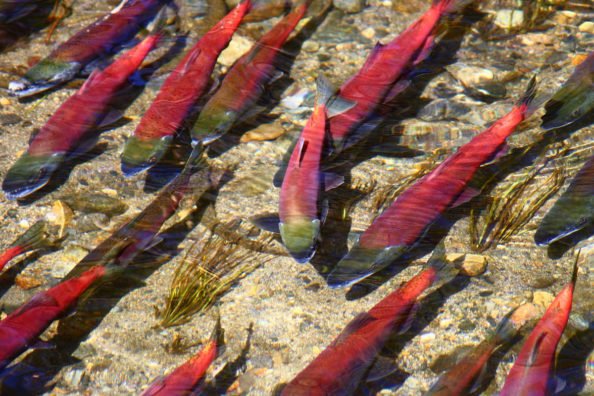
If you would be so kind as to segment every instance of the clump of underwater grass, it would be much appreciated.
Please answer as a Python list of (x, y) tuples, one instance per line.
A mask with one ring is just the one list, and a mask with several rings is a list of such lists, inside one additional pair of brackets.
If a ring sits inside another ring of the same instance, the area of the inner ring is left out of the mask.
[(46, 35), (45, 42), (47, 45), (50, 41), (54, 31), (58, 27), (62, 20), (71, 15), (73, 6), (76, 0), (55, 0), (53, 8), (49, 16), (49, 20), (52, 22), (50, 26)]
[(477, 208), (476, 204), (471, 207), (469, 227), (470, 241), (471, 248), (475, 251), (482, 252), (498, 244), (507, 242), (525, 225), (529, 222), (546, 201), (558, 192), (563, 185), (567, 177), (567, 171), (564, 164), (556, 164), (551, 173), (544, 179), (537, 178), (548, 162), (562, 157), (568, 152), (567, 148), (555, 152), (541, 164), (532, 165), (515, 180), (494, 191), (492, 195), (486, 198), (486, 205), (482, 208)]
[[(238, 240), (228, 240), (213, 233), (199, 246), (195, 244), (189, 250), (175, 272), (167, 299), (165, 309), (160, 313), (161, 319), (160, 326), (169, 327), (185, 323), (196, 313), (203, 312), (213, 305), (217, 298), (226, 292), (237, 281), (265, 262), (270, 260), (270, 258), (241, 247)], [(271, 239), (272, 237), (259, 237), (258, 239)], [(260, 240), (261, 244), (265, 244), (265, 240)]]

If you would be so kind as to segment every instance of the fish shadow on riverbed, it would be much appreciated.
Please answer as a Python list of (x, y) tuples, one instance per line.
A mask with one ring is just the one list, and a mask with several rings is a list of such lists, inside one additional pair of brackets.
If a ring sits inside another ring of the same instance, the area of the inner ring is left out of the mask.
[(253, 334), (253, 323), (247, 329), (248, 333), (247, 338), (243, 348), (235, 360), (226, 363), (223, 367), (215, 376), (212, 382), (208, 383), (202, 390), (201, 394), (208, 395), (225, 395), (230, 386), (236, 381), (239, 373), (245, 369), (248, 358), (248, 354), (251, 347), (251, 338)]
[[(39, 8), (11, 22), (0, 24), (0, 53), (13, 46), (20, 40), (25, 37), (41, 30), (52, 23), (51, 15), (55, 5), (51, 2), (46, 1), (44, 6), (42, 1), (37, 1)], [(18, 7), (24, 9), (28, 6), (24, 4), (19, 6), (17, 2), (13, 2)]]
[(558, 259), (562, 257), (565, 253), (575, 247), (578, 243), (591, 237), (594, 233), (594, 223), (591, 223), (590, 225), (583, 228), (576, 232), (571, 234), (564, 238), (558, 240), (552, 243), (548, 246), (547, 253), (549, 258), (554, 259)]
[(72, 315), (60, 320), (56, 334), (48, 342), (55, 347), (48, 349), (35, 349), (20, 362), (4, 370), (0, 377), (0, 389), (2, 395), (32, 395), (46, 393), (56, 384), (54, 377), (65, 367), (76, 364), (80, 361), (72, 355), (81, 344), (123, 297), (132, 291), (143, 286), (146, 279), (177, 254), (179, 245), (200, 221), (206, 209), (218, 190), (211, 189), (203, 194), (197, 202), (198, 208), (183, 219), (157, 235), (165, 239), (154, 248), (166, 253), (166, 256), (149, 252), (141, 253), (126, 269), (126, 274), (100, 284), (87, 299), (83, 298)]
[(9, 267), (9, 268), (0, 273), (0, 298), (6, 294), (10, 288), (14, 286), (17, 276), (30, 264), (34, 262), (42, 255), (38, 252), (33, 252)]
[[(382, 349), (379, 355), (381, 362), (392, 361), (394, 371), (391, 373), (384, 368), (378, 371), (378, 366), (372, 365), (366, 376), (367, 378), (374, 377), (374, 381), (364, 380), (362, 381), (356, 394), (369, 394), (374, 395), (386, 388), (394, 390), (400, 387), (409, 375), (396, 367), (396, 362), (403, 349), (411, 340), (419, 335), (440, 313), (440, 309), (447, 301), (450, 297), (466, 288), (470, 283), (470, 278), (462, 275), (457, 275), (424, 297), (420, 302), (420, 307), (416, 314), (413, 322), (410, 328), (403, 334), (397, 333), (393, 333)], [(386, 376), (381, 376), (381, 371), (385, 371)]]
[(594, 322), (591, 322), (588, 329), (576, 332), (563, 346), (558, 354), (555, 372), (555, 376), (556, 380), (559, 384), (558, 388), (553, 394), (557, 396), (567, 396), (579, 394), (586, 385), (586, 371), (588, 358), (594, 349)]

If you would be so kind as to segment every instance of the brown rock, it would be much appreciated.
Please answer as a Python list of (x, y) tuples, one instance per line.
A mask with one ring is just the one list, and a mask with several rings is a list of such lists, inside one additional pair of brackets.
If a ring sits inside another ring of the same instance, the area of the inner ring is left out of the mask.
[(263, 124), (247, 132), (240, 138), (240, 142), (244, 143), (252, 141), (261, 141), (272, 140), (277, 138), (285, 133), (285, 131), (283, 127), (275, 123), (269, 124)]
[(24, 290), (27, 290), (32, 289), (38, 287), (43, 283), (40, 279), (23, 275), (18, 275), (15, 279), (15, 284), (20, 288)]
[(460, 266), (460, 271), (463, 275), (470, 276), (475, 276), (482, 275), (487, 269), (487, 257), (479, 254), (468, 254), (464, 256), (464, 260)]

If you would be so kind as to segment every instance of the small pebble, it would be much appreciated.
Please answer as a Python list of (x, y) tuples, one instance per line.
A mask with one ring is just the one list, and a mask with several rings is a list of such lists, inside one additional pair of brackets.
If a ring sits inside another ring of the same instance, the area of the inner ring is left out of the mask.
[(6, 126), (18, 124), (22, 121), (22, 118), (16, 114), (10, 113), (8, 114), (0, 114), (0, 124)]
[(494, 24), (499, 27), (505, 29), (510, 29), (517, 28), (522, 26), (524, 22), (524, 15), (523, 11), (519, 10), (511, 9), (500, 9), (497, 13), (495, 17)]
[(35, 288), (43, 284), (43, 283), (40, 279), (19, 274), (19, 275), (16, 276), (15, 280), (15, 284), (20, 288), (24, 290), (28, 290), (34, 288)]
[(588, 21), (587, 21), (583, 23), (578, 28), (580, 32), (588, 33), (590, 34), (594, 34), (594, 22)]
[(347, 13), (357, 13), (363, 10), (365, 6), (365, 0), (333, 0), (333, 3), (336, 8), (341, 10)]
[(374, 38), (376, 33), (374, 28), (371, 27), (369, 27), (361, 31), (361, 35), (366, 38), (371, 40), (372, 39)]
[(575, 19), (577, 15), (575, 12), (566, 10), (562, 10), (564, 11), (557, 12), (554, 17), (554, 21), (559, 24), (572, 24)]
[(5, 106), (9, 106), (11, 103), (9, 99), (4, 97), (0, 98), (0, 105)]
[(519, 329), (530, 321), (538, 316), (539, 310), (535, 304), (530, 303), (526, 303), (517, 308), (510, 317), (510, 319), (513, 323), (517, 330)]
[(235, 35), (229, 45), (221, 54), (218, 59), (218, 63), (223, 65), (229, 67), (240, 57), (249, 51), (253, 44), (253, 41), (243, 36)]
[(463, 261), (460, 266), (461, 273), (467, 276), (477, 276), (483, 274), (486, 270), (488, 261), (486, 256), (473, 254), (466, 254)]
[(316, 52), (320, 49), (320, 45), (319, 42), (310, 40), (307, 40), (303, 45), (303, 47), (302, 47), (305, 52), (309, 52), (312, 53)]
[(492, 81), (494, 78), (494, 74), (491, 70), (475, 66), (471, 66), (461, 63), (457, 63), (446, 67), (447, 71), (464, 86), (468, 88), (472, 87), (478, 84)]
[(436, 336), (435, 333), (429, 332), (430, 333), (425, 333), (420, 335), (419, 337), (419, 341), (424, 344), (429, 343), (430, 343), (435, 340)]
[(540, 306), (547, 308), (552, 302), (554, 300), (555, 296), (548, 292), (544, 291), (535, 291), (533, 294), (533, 303)]
[(247, 132), (240, 137), (240, 142), (245, 143), (253, 141), (262, 141), (273, 140), (284, 134), (286, 132), (282, 126), (275, 123), (271, 123), (269, 124), (262, 124), (255, 128)]

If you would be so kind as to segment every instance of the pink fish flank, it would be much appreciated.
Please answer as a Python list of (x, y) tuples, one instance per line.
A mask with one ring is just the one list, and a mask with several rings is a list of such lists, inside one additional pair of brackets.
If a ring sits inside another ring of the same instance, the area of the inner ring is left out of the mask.
[(215, 339), (211, 339), (202, 350), (189, 360), (179, 367), (166, 377), (155, 381), (141, 396), (173, 396), (191, 394), (199, 385), (211, 364), (217, 356), (217, 343)]
[(553, 365), (555, 360), (555, 351), (567, 324), (572, 306), (573, 296), (577, 274), (577, 259), (576, 261), (571, 282), (562, 289), (551, 304), (524, 344), (518, 357), (507, 377), (500, 396), (542, 396), (550, 394), (550, 389)]
[(501, 151), (507, 138), (513, 133), (518, 125), (525, 119), (529, 104), (534, 96), (535, 84), (532, 80), (522, 100), (509, 113), (464, 145), (435, 169), (414, 184), (400, 195), (393, 204), (376, 218), (360, 237), (357, 242), (335, 267), (327, 279), (330, 286), (345, 286), (365, 278), (385, 268), (417, 244), (431, 225), (448, 209), (469, 200), (472, 196), (466, 192), (468, 184), (480, 166), (492, 159)]
[(227, 46), (242, 19), (251, 6), (250, 0), (245, 0), (219, 22), (197, 42), (167, 79), (152, 105), (143, 117), (134, 134), (140, 139), (148, 140), (172, 135), (181, 127), (183, 122), (207, 87), (212, 71), (219, 55)]
[(212, 71), (220, 54), (228, 44), (244, 16), (251, 6), (251, 0), (247, 0), (239, 4), (196, 43), (166, 80), (155, 100), (143, 117), (134, 134), (126, 143), (121, 158), (121, 169), (125, 176), (130, 176), (153, 166), (165, 155), (174, 136), (182, 127), (184, 122), (194, 109), (197, 102), (207, 88)]
[[(280, 192), (279, 213), (281, 224), (288, 228), (294, 226), (293, 222), (297, 223), (296, 227), (304, 227), (301, 222), (308, 224), (318, 218), (318, 200), (320, 185), (320, 164), (326, 131), (327, 118), (326, 113), (326, 103), (320, 103), (315, 106), (313, 113), (305, 126), (292, 154)], [(300, 254), (304, 252), (292, 252), (290, 241), (284, 241), (291, 253)], [(292, 237), (282, 232), (283, 239)], [(309, 251), (305, 251), (305, 256), (309, 256)]]
[[(391, 42), (385, 45), (378, 43), (359, 72), (341, 86), (339, 94), (343, 99), (358, 103), (352, 109), (330, 120), (330, 131), (334, 145), (337, 151), (345, 149), (349, 135), (355, 131), (377, 108), (383, 101), (388, 101), (397, 93), (401, 87), (395, 85), (414, 64), (422, 61), (429, 53), (434, 41), (434, 30), (442, 16), (459, 6), (461, 0), (434, 0), (430, 9), (426, 12), (422, 16)], [(355, 142), (351, 141), (349, 145)]]
[(96, 266), (85, 272), (81, 276), (64, 281), (46, 291), (37, 294), (23, 306), (13, 312), (0, 322), (0, 369), (4, 368), (14, 359), (31, 346), (49, 325), (72, 307), (83, 293), (98, 279), (104, 276), (106, 272), (106, 268), (102, 266)]
[(392, 332), (407, 321), (418, 298), (438, 277), (438, 270), (434, 266), (430, 266), (414, 277), (401, 287), (387, 296), (366, 313), (355, 318), (329, 346), (311, 363), (289, 383), (283, 389), (282, 396), (297, 396), (348, 395), (353, 393), (364, 374)]
[(28, 154), (33, 156), (42, 155), (51, 155), (57, 153), (65, 154), (75, 149), (86, 133), (98, 126), (106, 115), (109, 103), (117, 92), (128, 79), (141, 65), (146, 56), (156, 45), (162, 34), (152, 34), (145, 39), (102, 71), (97, 71), (93, 73), (79, 90), (65, 102), (60, 107), (48, 121), (32, 141), (28, 149)]
[(360, 245), (373, 248), (391, 246), (411, 246), (423, 235), (428, 226), (432, 224), (437, 218), (459, 198), (480, 166), (493, 158), (504, 145), (507, 139), (525, 118), (529, 103), (533, 96), (534, 85), (530, 83), (530, 88), (522, 102), (516, 106), (506, 115), (462, 147), (439, 166), (408, 189), (385, 211), (379, 216), (360, 238)]

